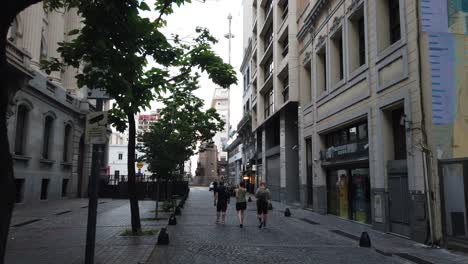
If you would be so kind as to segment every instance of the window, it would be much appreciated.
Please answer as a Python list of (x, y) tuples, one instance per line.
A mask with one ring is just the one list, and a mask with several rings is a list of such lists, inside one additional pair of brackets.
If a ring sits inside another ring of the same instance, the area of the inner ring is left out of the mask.
[(270, 57), (267, 61), (264, 66), (264, 81), (267, 81), (273, 73), (274, 69), (274, 66), (273, 57)]
[(42, 179), (41, 185), (41, 189), (40, 200), (47, 200), (48, 196), (48, 189), (50, 180), (48, 179)]
[(349, 32), (348, 37), (348, 47), (349, 53), (348, 53), (350, 73), (354, 71), (366, 63), (366, 49), (365, 32), (365, 28), (364, 7), (362, 6), (356, 10), (350, 17), (348, 25)]
[(332, 36), (331, 41), (331, 72), (330, 72), (332, 80), (332, 84), (335, 85), (342, 80), (343, 80), (344, 76), (344, 68), (343, 45), (343, 38), (342, 29), (340, 29)]
[(123, 153), (119, 153), (118, 156), (118, 160), (122, 160), (123, 158)]
[(301, 73), (302, 79), (305, 81), (302, 81), (303, 86), (301, 90), (301, 96), (303, 100), (307, 103), (309, 103), (311, 100), (312, 99), (311, 94), (311, 72), (310, 63), (304, 65), (302, 75)]
[(377, 31), (378, 39), (377, 37), (378, 51), (380, 52), (384, 50), (401, 39), (401, 28), (400, 5), (400, 0), (376, 0), (377, 24)]
[(406, 145), (406, 136), (405, 121), (404, 109), (402, 108), (391, 111), (392, 119), (393, 136), (394, 156), (394, 160), (405, 160), (407, 156)]
[(264, 50), (266, 51), (269, 47), (273, 40), (273, 25), (270, 25), (268, 29), (265, 34), (264, 39)]
[(68, 187), (69, 179), (63, 179), (62, 182), (62, 192), (61, 196), (64, 197), (68, 196), (67, 195), (67, 191)]
[(388, 1), (389, 7), (389, 15), (390, 43), (392, 44), (396, 42), (401, 38), (400, 17), (399, 0), (390, 0)]
[(69, 124), (68, 123), (65, 127), (64, 134), (64, 141), (63, 160), (65, 162), (70, 162), (71, 160), (72, 141), (72, 126)]
[(320, 95), (327, 91), (327, 69), (326, 52), (326, 48), (324, 45), (317, 53), (316, 75), (317, 79), (316, 78), (317, 88), (317, 94)]
[(15, 193), (15, 203), (22, 203), (23, 201), (24, 195), (23, 197), (24, 189), (24, 185), (25, 179), (15, 179), (15, 188), (16, 192)]
[(53, 125), (54, 119), (52, 116), (48, 116), (45, 118), (44, 127), (43, 142), (42, 157), (45, 159), (50, 159), (50, 150), (52, 137), (53, 129)]
[(17, 112), (16, 129), (15, 134), (15, 138), (14, 153), (17, 155), (25, 155), (25, 151), (27, 135), (28, 117), (29, 113), (29, 109), (24, 105), (20, 105), (18, 108)]
[(283, 96), (283, 101), (284, 103), (288, 101), (289, 99), (289, 76), (287, 76), (282, 80), (283, 88), (282, 94)]
[(282, 0), (284, 1), (280, 1), (279, 6), (280, 4), (280, 11), (282, 15), (281, 16), (282, 20), (285, 20), (287, 18), (288, 14), (288, 0)]
[(264, 7), (265, 15), (265, 17), (269, 14), (273, 7), (273, 0), (267, 0)]
[(274, 92), (272, 88), (264, 95), (264, 118), (266, 118), (270, 116), (273, 112), (274, 108)]
[(282, 54), (283, 58), (285, 58), (289, 51), (289, 43), (288, 34), (285, 34), (287, 35), (283, 38), (285, 39), (280, 40), (280, 44), (282, 49)]

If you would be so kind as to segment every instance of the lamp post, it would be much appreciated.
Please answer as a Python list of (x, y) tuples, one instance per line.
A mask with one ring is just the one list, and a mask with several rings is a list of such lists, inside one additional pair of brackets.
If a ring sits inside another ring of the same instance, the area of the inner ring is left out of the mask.
[[(231, 32), (232, 15), (229, 13), (227, 18), (229, 22), (229, 29), (228, 34), (225, 34), (224, 37), (228, 39), (228, 63), (231, 64), (231, 41), (234, 36)], [(229, 138), (230, 130), (230, 91), (228, 86), (228, 92), (227, 90), (228, 96), (228, 102), (227, 121), (227, 129), (228, 137), (226, 138)]]

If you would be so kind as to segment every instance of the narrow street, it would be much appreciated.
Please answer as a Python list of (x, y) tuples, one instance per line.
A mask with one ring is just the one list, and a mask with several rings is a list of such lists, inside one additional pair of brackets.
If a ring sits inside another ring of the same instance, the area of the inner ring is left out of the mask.
[[(156, 247), (147, 263), (168, 263), (175, 264), (188, 262), (192, 264), (203, 263), (350, 263), (415, 263), (395, 254), (407, 254), (415, 260), (427, 261), (422, 263), (468, 263), (468, 256), (460, 254), (455, 254), (443, 249), (429, 249), (413, 241), (396, 237), (392, 235), (375, 232), (369, 227), (336, 218), (332, 216), (323, 216), (299, 209), (291, 210), (293, 215), (289, 218), (284, 217), (282, 205), (275, 203), (273, 212), (270, 213), (267, 228), (259, 229), (257, 225), (255, 202), (248, 203), (244, 228), (239, 227), (235, 209), (235, 198), (230, 201), (226, 225), (215, 225), (215, 210), (213, 203), (212, 192), (208, 192), (207, 188), (196, 187), (191, 189), (190, 195), (177, 225), (169, 227), (170, 245)], [(355, 236), (359, 235), (361, 231), (368, 231), (373, 244), (373, 248), (360, 248)]]

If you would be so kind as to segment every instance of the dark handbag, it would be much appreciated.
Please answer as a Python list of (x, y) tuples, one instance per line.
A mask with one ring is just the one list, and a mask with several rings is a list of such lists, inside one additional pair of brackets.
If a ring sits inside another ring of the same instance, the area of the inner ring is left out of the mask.
[(271, 202), (268, 202), (268, 210), (273, 210), (273, 207)]

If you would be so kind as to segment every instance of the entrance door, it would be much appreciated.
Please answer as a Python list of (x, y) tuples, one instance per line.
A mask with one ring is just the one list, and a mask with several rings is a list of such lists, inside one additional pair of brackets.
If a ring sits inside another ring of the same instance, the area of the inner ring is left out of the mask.
[(444, 227), (445, 235), (451, 238), (466, 240), (468, 240), (468, 183), (468, 161), (455, 162), (449, 163), (441, 162), (441, 173), (443, 187), (442, 200), (443, 198)]
[(275, 155), (267, 158), (266, 167), (266, 177), (267, 187), (269, 188), (271, 195), (272, 200), (276, 201), (280, 201), (280, 157), (279, 155)]
[(387, 165), (388, 173), (388, 187), (389, 203), (390, 225), (390, 231), (408, 237), (410, 236), (409, 217), (409, 205), (410, 201), (409, 197), (408, 178), (406, 160), (396, 160), (392, 161), (389, 161)]
[(312, 168), (312, 142), (311, 138), (307, 138), (309, 139), (306, 139), (306, 169), (307, 177), (306, 181), (307, 187), (307, 206), (310, 208), (314, 207), (313, 206), (313, 178), (312, 173), (313, 175)]

